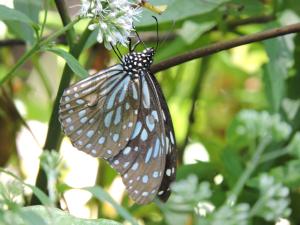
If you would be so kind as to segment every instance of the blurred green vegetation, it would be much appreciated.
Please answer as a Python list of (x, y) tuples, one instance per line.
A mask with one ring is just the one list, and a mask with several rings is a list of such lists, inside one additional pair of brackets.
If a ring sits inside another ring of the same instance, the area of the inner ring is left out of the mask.
[[(77, 80), (86, 75), (86, 70), (97, 71), (118, 62), (117, 57), (96, 41), (96, 32), (85, 32), (88, 20), (79, 21), (66, 35), (77, 37), (71, 44), (63, 33), (39, 49), (8, 77), (9, 73), (24, 53), (46, 37), (61, 30), (63, 26), (56, 6), (58, 1), (14, 0), (14, 9), (9, 9), (0, 3), (0, 58), (0, 80), (8, 79), (0, 85), (0, 152), (1, 174), (9, 175), (9, 180), (0, 178), (0, 224), (54, 224), (100, 224), (116, 224), (124, 222), (128, 224), (181, 224), (224, 224), (229, 225), (256, 224), (274, 224), (281, 218), (285, 218), (292, 224), (299, 225), (300, 179), (299, 173), (300, 165), (300, 34), (292, 34), (242, 46), (188, 62), (156, 74), (170, 108), (178, 146), (178, 166), (177, 179), (172, 187), (173, 193), (166, 205), (158, 201), (144, 206), (136, 205), (125, 195), (119, 203), (106, 192), (116, 179), (117, 173), (101, 160), (95, 187), (82, 188), (94, 196), (87, 205), (96, 212), (96, 217), (115, 221), (78, 219), (58, 209), (67, 210), (71, 206), (64, 206), (64, 192), (75, 189), (64, 182), (63, 174), (67, 172), (59, 155), (61, 138), (60, 129), (55, 117), (55, 101), (59, 86), (68, 86), (68, 79)], [(293, 0), (189, 0), (150, 0), (153, 5), (168, 4), (166, 12), (157, 16), (159, 23), (159, 47), (155, 56), (155, 63), (194, 49), (273, 28), (300, 22), (300, 5)], [(49, 124), (48, 137), (41, 160), (40, 180), (36, 186), (27, 184), (16, 142), (20, 128), (33, 120)], [(151, 12), (145, 9), (141, 20), (136, 23), (137, 30), (147, 46), (155, 46), (156, 36), (156, 25)], [(197, 161), (193, 164), (187, 164), (184, 159), (187, 147), (199, 142), (210, 157), (204, 161), (192, 154), (187, 155)], [(74, 16), (78, 1), (66, 1), (68, 13)], [(29, 206), (32, 193), (43, 206)], [(107, 202), (111, 204), (115, 213), (109, 213), (105, 206)], [(43, 26), (43, 20), (46, 14), (48, 18)], [(122, 53), (126, 53), (128, 49), (120, 48)], [(12, 170), (17, 176), (12, 175), (8, 170)], [(41, 177), (48, 178), (48, 183)], [(43, 193), (48, 188), (47, 195)]]

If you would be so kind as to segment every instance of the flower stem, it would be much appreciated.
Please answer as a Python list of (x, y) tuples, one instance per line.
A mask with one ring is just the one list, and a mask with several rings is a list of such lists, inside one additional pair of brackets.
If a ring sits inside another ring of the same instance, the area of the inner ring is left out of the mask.
[(260, 164), (269, 161), (276, 159), (280, 157), (285, 156), (289, 154), (290, 154), (290, 150), (287, 148), (283, 148), (285, 149), (281, 149), (273, 151), (269, 153), (264, 154), (260, 159)]
[[(73, 72), (67, 64), (66, 64), (64, 68), (62, 76), (56, 97), (54, 103), (52, 112), (49, 123), (49, 126), (45, 143), (43, 149), (52, 150), (58, 150), (60, 146), (61, 140), (61, 128), (60, 124), (58, 120), (59, 102), (65, 88), (69, 85)], [(78, 43), (72, 44), (72, 47), (70, 49), (70, 54), (74, 56), (74, 58), (78, 58), (91, 32), (91, 31), (86, 28), (85, 32), (82, 34), (80, 39)], [(47, 192), (47, 179), (46, 175), (44, 171), (40, 169), (37, 177), (36, 186), (45, 192)], [(30, 205), (40, 204), (39, 199), (34, 196), (31, 201)]]
[(260, 157), (264, 151), (267, 145), (270, 143), (271, 139), (272, 138), (265, 137), (264, 139), (260, 140), (260, 142), (253, 155), (252, 158), (248, 164), (245, 171), (243, 173), (232, 190), (229, 194), (225, 203), (231, 206), (235, 204), (239, 195), (241, 192), (246, 183), (254, 171), (257, 166), (260, 162)]
[(48, 0), (44, 0), (44, 6), (45, 10), (44, 10), (45, 12), (43, 20), (41, 27), (40, 33), (38, 38), (40, 39), (43, 35), (44, 29), (46, 24), (48, 13), (48, 2), (49, 4)]
[(80, 19), (78, 16), (76, 19), (75, 19), (71, 22), (58, 31), (54, 33), (45, 39), (40, 42), (39, 45), (41, 47), (48, 44), (52, 41), (56, 39), (59, 36), (64, 33), (75, 25)]

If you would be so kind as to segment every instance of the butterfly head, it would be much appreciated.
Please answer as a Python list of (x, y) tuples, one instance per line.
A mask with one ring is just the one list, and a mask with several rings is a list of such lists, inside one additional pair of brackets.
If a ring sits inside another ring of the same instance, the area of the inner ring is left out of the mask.
[(140, 52), (132, 52), (124, 56), (123, 61), (123, 66), (126, 71), (134, 73), (142, 70), (149, 70), (153, 62), (153, 57), (155, 53), (154, 49), (152, 48), (147, 48)]

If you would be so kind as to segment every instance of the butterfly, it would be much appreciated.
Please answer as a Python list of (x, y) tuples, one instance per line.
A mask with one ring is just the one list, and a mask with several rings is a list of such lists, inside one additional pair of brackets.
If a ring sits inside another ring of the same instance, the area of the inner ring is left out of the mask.
[(120, 63), (103, 70), (76, 83), (65, 90), (60, 101), (59, 116), (63, 131), (70, 139), (73, 145), (78, 149), (95, 157), (106, 159), (112, 167), (118, 171), (122, 178), (130, 197), (138, 204), (148, 204), (157, 196), (161, 201), (166, 201), (171, 193), (170, 185), (176, 178), (176, 142), (171, 118), (167, 104), (157, 80), (150, 70), (155, 50), (151, 48), (147, 48), (140, 52), (131, 51), (122, 57)]

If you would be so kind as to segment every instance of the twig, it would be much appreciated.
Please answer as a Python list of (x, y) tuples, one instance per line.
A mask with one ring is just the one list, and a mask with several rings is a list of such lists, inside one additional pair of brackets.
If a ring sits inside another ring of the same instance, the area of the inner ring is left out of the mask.
[[(230, 29), (234, 29), (234, 28), (242, 25), (259, 24), (268, 22), (274, 20), (275, 17), (271, 15), (265, 15), (263, 16), (251, 17), (249, 18), (236, 20), (228, 21), (227, 26)], [(25, 45), (25, 41), (18, 39), (12, 39), (8, 40), (0, 40), (0, 47), (5, 47), (21, 45)], [(150, 34), (147, 32), (143, 32), (141, 35), (141, 39), (145, 42), (155, 42), (157, 39), (157, 34)], [(175, 38), (175, 34), (170, 33), (172, 34), (160, 34), (161, 39), (163, 40), (168, 39), (166, 40), (171, 40)], [(60, 36), (56, 41), (58, 43), (62, 44), (66, 44), (66, 42), (64, 36)], [(214, 26), (210, 31), (218, 30), (218, 26)]]
[(207, 71), (209, 60), (208, 58), (204, 58), (201, 62), (201, 66), (199, 70), (199, 74), (196, 78), (195, 84), (192, 91), (191, 96), (192, 104), (190, 110), (188, 119), (189, 119), (187, 131), (183, 145), (179, 148), (178, 155), (179, 164), (180, 163), (182, 163), (184, 150), (188, 143), (189, 137), (192, 131), (192, 127), (195, 121), (195, 108), (197, 100), (198, 98), (199, 100), (202, 91), (203, 83)]
[(156, 64), (151, 67), (152, 72), (154, 73), (165, 70), (177, 65), (205, 56), (211, 55), (218, 52), (239, 46), (251, 43), (281, 36), (289, 34), (294, 33), (300, 32), (300, 22), (295, 24), (289, 25), (284, 27), (272, 29), (254, 34), (246, 35), (233, 40), (213, 44), (207, 47), (197, 49), (193, 51), (180, 55), (174, 57), (161, 62)]
[(264, 137), (266, 138), (260, 140), (260, 142), (255, 151), (254, 154), (251, 159), (248, 163), (246, 168), (242, 174), (232, 190), (229, 194), (225, 203), (231, 206), (235, 204), (237, 200), (240, 193), (248, 180), (260, 162), (260, 158), (266, 148), (266, 146), (270, 143), (271, 139), (270, 137)]

